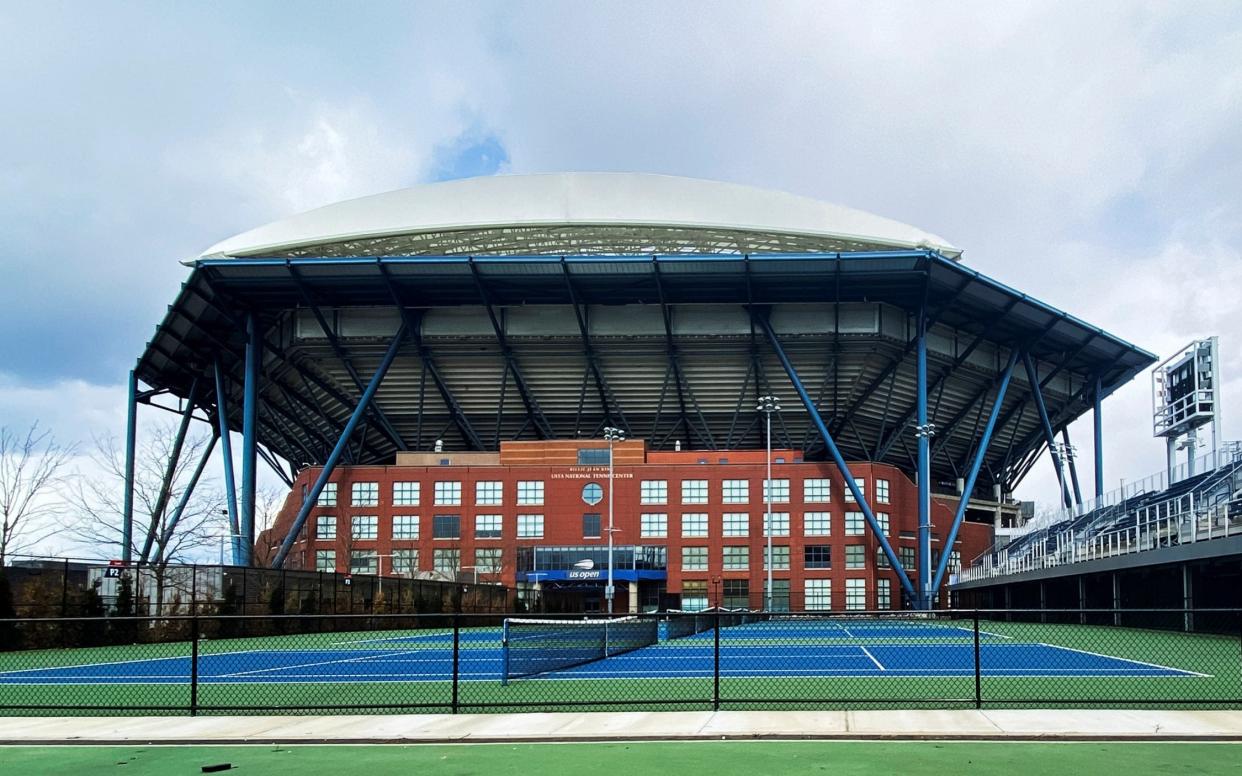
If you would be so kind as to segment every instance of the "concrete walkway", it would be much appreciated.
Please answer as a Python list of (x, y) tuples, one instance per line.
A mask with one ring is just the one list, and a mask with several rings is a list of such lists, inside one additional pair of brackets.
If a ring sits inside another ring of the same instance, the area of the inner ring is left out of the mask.
[(102, 717), (0, 717), (0, 744), (175, 744), (560, 742), (570, 741), (771, 739), (1048, 740), (1178, 740), (1242, 742), (1242, 711), (1122, 710), (1016, 710), (886, 711), (539, 713), (505, 714), (306, 716)]

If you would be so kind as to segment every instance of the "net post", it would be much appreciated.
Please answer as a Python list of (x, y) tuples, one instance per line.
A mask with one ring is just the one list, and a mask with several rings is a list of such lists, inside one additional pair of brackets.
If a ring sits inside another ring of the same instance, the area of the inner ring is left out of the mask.
[(452, 687), (451, 712), (456, 715), (459, 711), (459, 685), (460, 663), (460, 613), (454, 613), (452, 621), (453, 627), (452, 677)]
[(715, 613), (713, 659), (714, 674), (713, 697), (713, 710), (718, 711), (720, 707), (720, 612), (718, 608)]
[(200, 633), (198, 616), (196, 614), (191, 617), (191, 649), (190, 690), (190, 703), (189, 712), (192, 717), (197, 715), (198, 707), (198, 685), (199, 639)]
[(982, 709), (981, 664), (980, 627), (979, 612), (977, 608), (973, 612), (973, 643), (974, 665), (975, 693), (975, 709)]
[(502, 665), (501, 686), (507, 686), (510, 672), (509, 624), (509, 618), (504, 618), (502, 626), (502, 639), (501, 643), (502, 653)]

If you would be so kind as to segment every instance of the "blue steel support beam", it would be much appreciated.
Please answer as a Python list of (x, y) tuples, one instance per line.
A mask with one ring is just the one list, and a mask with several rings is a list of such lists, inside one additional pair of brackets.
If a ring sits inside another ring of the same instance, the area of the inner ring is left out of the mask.
[(1094, 405), (1093, 420), (1094, 444), (1094, 464), (1095, 498), (1100, 499), (1104, 492), (1102, 410), (1102, 379), (1098, 376), (1095, 381), (1093, 401)]
[(930, 609), (931, 554), (930, 537), (931, 478), (930, 473), (930, 437), (933, 432), (928, 422), (927, 393), (927, 380), (926, 315), (925, 306), (920, 306), (917, 318), (916, 342), (917, 360), (917, 441), (918, 471), (917, 484), (919, 521), (918, 526), (918, 568), (919, 588), (916, 606), (921, 609)]
[(1075, 503), (1081, 508), (1083, 502), (1078, 475), (1076, 467), (1076, 456), (1072, 447), (1068, 431), (1068, 426), (1063, 426), (1061, 430), (1062, 439), (1070, 475)]
[(941, 554), (930, 589), (933, 599), (940, 588), (957, 535), (964, 518), (965, 512), (993, 434), (996, 430), (997, 422), (1019, 355), (1017, 348), (1011, 350), (1009, 360), (996, 391), (989, 417), (977, 447), (976, 455), (969, 471), (954, 518), (943, 545)]
[(200, 458), (200, 459), (188, 483), (171, 515), (162, 533), (152, 562), (158, 564), (162, 559), (173, 534), (185, 511), (214, 449), (218, 436), (214, 433)]
[(131, 370), (128, 381), (127, 409), (126, 451), (123, 501), (121, 561), (132, 562), (133, 546), (133, 509), (136, 445), (137, 399), (137, 379), (135, 370)]
[(1043, 398), (1041, 385), (1035, 365), (1029, 353), (1023, 353), (1023, 362), (1040, 420), (1047, 445), (1055, 468), (1064, 506), (1068, 508), (1072, 508), (1072, 501), (1066, 484), (1060, 457), (1056, 451), (1056, 442), (1054, 433)]
[(226, 503), (230, 534), (230, 543), (233, 566), (239, 563), (241, 553), (239, 539), (238, 509), (230, 433), (228, 422), (227, 394), (224, 388), (224, 373), (218, 358), (213, 362), (216, 396), (216, 410), (219, 436), (221, 444), (222, 465), (226, 495)]
[(260, 378), (263, 337), (260, 322), (254, 313), (248, 313), (246, 323), (248, 338), (245, 352), (244, 367), (242, 464), (241, 499), (239, 515), (239, 530), (242, 553), (239, 565), (248, 566), (252, 563), (254, 539), (257, 465), (259, 384)]
[(147, 563), (154, 543), (160, 520), (166, 508), (170, 498), (177, 467), (197, 400), (198, 378), (195, 378), (191, 385), (184, 412), (169, 457), (156, 501), (152, 509), (143, 548), (139, 557), (139, 563)]
[(335, 467), (348, 444), (351, 436), (362, 418), (395, 358), (408, 330), (404, 322), (393, 338), (378, 368), (368, 384), (334, 448), (325, 462), (320, 474), (304, 498), (299, 510), (272, 563), (272, 568), (281, 568), (287, 556), (303, 527), (323, 488), (334, 472)]
[(911, 600), (917, 599), (916, 591), (898, 557), (881, 529), (867, 500), (855, 481), (854, 477), (810, 396), (807, 392), (797, 372), (788, 358), (768, 320), (752, 307), (749, 314), (762, 329), (809, 415), (820, 434), (828, 451), (836, 464), (872, 532), (889, 562), (898, 575), (901, 586)]

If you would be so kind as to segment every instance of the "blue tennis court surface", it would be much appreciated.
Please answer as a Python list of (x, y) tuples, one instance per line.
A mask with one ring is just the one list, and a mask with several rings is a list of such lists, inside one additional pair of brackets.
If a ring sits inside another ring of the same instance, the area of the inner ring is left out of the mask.
[[(720, 650), (722, 678), (771, 677), (966, 677), (974, 676), (974, 647), (971, 629), (949, 625), (916, 623), (825, 622), (808, 629), (804, 623), (771, 621), (722, 629)], [(453, 669), (452, 634), (420, 632), (402, 636), (369, 638), (356, 634), (321, 649), (263, 649), (199, 655), (198, 678), (200, 684), (267, 684), (450, 681)], [(984, 677), (1188, 677), (1205, 675), (1164, 665), (1042, 643), (1021, 643), (981, 630), (980, 660)], [(521, 681), (704, 678), (714, 676), (714, 634), (709, 631), (569, 668), (549, 672)], [(146, 684), (183, 684), (190, 680), (190, 658), (171, 657), (0, 672), (0, 685)], [(480, 629), (460, 632), (459, 680), (463, 681), (499, 681), (504, 668), (499, 629)], [(205, 653), (221, 643), (204, 643)]]

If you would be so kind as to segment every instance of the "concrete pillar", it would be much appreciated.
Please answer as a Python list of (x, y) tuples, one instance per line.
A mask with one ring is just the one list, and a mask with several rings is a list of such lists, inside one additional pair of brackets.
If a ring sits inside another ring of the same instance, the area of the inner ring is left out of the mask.
[(1111, 575), (1112, 589), (1112, 607), (1114, 611), (1113, 616), (1113, 622), (1115, 626), (1121, 626), (1122, 620), (1120, 611), (1121, 607), (1121, 594), (1118, 574), (1114, 571)]
[(1184, 620), (1183, 626), (1185, 631), (1190, 632), (1194, 630), (1194, 613), (1193, 580), (1189, 563), (1184, 563), (1181, 568), (1182, 572)]

